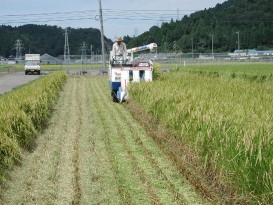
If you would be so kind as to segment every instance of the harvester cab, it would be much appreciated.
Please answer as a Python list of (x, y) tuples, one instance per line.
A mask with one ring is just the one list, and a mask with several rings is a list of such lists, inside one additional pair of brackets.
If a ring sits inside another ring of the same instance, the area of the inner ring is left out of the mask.
[(128, 98), (128, 92), (127, 88), (131, 82), (138, 83), (141, 81), (150, 82), (153, 80), (153, 62), (149, 59), (134, 59), (134, 53), (146, 50), (150, 50), (150, 52), (155, 52), (157, 48), (157, 44), (151, 42), (151, 44), (133, 48), (127, 50), (128, 56), (117, 56), (119, 57), (113, 56), (112, 50), (110, 53), (109, 74), (109, 86), (111, 90), (111, 95), (114, 102), (125, 102)]

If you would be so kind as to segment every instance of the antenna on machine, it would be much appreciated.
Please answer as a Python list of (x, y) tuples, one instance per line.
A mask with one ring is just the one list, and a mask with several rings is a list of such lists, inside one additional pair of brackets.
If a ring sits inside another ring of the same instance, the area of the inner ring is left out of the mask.
[(24, 49), (24, 45), (23, 45), (21, 40), (19, 39), (17, 39), (15, 44), (14, 45), (16, 52), (16, 60), (21, 60), (22, 58), (22, 50)]
[(67, 63), (70, 61), (70, 52), (69, 47), (68, 34), (68, 30), (69, 29), (65, 28), (65, 38), (64, 53), (64, 62)]

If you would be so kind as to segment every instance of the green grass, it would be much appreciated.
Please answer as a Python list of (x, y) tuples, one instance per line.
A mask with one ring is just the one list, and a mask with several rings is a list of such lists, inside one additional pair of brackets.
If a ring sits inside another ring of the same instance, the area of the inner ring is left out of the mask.
[[(102, 65), (100, 64), (82, 64), (84, 65), (78, 64), (60, 65), (43, 65), (42, 63), (41, 68), (41, 70), (44, 71), (58, 70), (73, 69), (101, 69), (102, 67)], [(7, 66), (9, 66), (9, 69), (12, 71), (24, 71), (24, 65), (22, 64), (18, 64), (14, 65), (0, 65), (0, 71), (6, 71), (8, 70)]]
[(196, 74), (209, 77), (218, 77), (231, 78), (236, 79), (234, 78), (245, 79), (250, 81), (263, 82), (270, 82), (270, 84), (273, 80), (273, 66), (269, 64), (242, 64), (240, 65), (224, 65), (220, 66), (214, 65), (200, 66), (196, 66), (180, 67), (171, 69), (171, 72), (176, 72), (189, 73)]
[(179, 68), (175, 70), (178, 71), (213, 71), (227, 73), (238, 73), (257, 74), (263, 74), (267, 75), (269, 74), (273, 74), (273, 65), (271, 64), (237, 64), (235, 65), (209, 65), (193, 66), (195, 65), (184, 67), (177, 67)]
[[(175, 72), (166, 74), (160, 79), (151, 83), (146, 83), (134, 84), (130, 87), (130, 96), (135, 101), (159, 124), (175, 136), (177, 140), (190, 146), (203, 161), (204, 171), (204, 176), (215, 169), (220, 181), (236, 190), (242, 198), (249, 198), (254, 203), (270, 204), (273, 200), (273, 172), (273, 165), (272, 161), (273, 155), (273, 114), (272, 99), (273, 93), (272, 82), (270, 78), (266, 79), (262, 82), (257, 80), (251, 81), (241, 78), (233, 78), (229, 75), (212, 75), (210, 72), (225, 73), (242, 72), (248, 73), (249, 76), (260, 74), (268, 76), (272, 74), (272, 66), (252, 65), (248, 71), (246, 65), (238, 67), (208, 67), (193, 67), (183, 72)], [(197, 72), (193, 72), (196, 68), (199, 71), (207, 72), (210, 74), (205, 74)]]

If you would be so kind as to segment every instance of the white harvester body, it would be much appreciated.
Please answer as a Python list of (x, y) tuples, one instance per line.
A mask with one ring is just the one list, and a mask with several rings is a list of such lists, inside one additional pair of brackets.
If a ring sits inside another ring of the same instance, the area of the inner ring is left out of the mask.
[(126, 89), (129, 85), (129, 84), (133, 82), (138, 83), (142, 81), (149, 82), (153, 81), (153, 62), (149, 59), (142, 59), (134, 60), (133, 54), (140, 51), (149, 50), (152, 52), (156, 51), (157, 45), (158, 44), (152, 43), (151, 44), (138, 47), (126, 50), (129, 55), (125, 59), (121, 60), (119, 59), (115, 61), (116, 57), (112, 55), (112, 50), (110, 53), (109, 76), (109, 85), (113, 99), (113, 101), (118, 102), (122, 102), (128, 100), (128, 90)]

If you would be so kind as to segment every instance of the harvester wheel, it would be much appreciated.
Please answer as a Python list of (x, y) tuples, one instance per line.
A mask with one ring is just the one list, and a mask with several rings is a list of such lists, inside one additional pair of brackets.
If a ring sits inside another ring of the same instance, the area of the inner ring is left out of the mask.
[(116, 92), (112, 90), (111, 93), (113, 103), (114, 102), (119, 102), (116, 95)]

